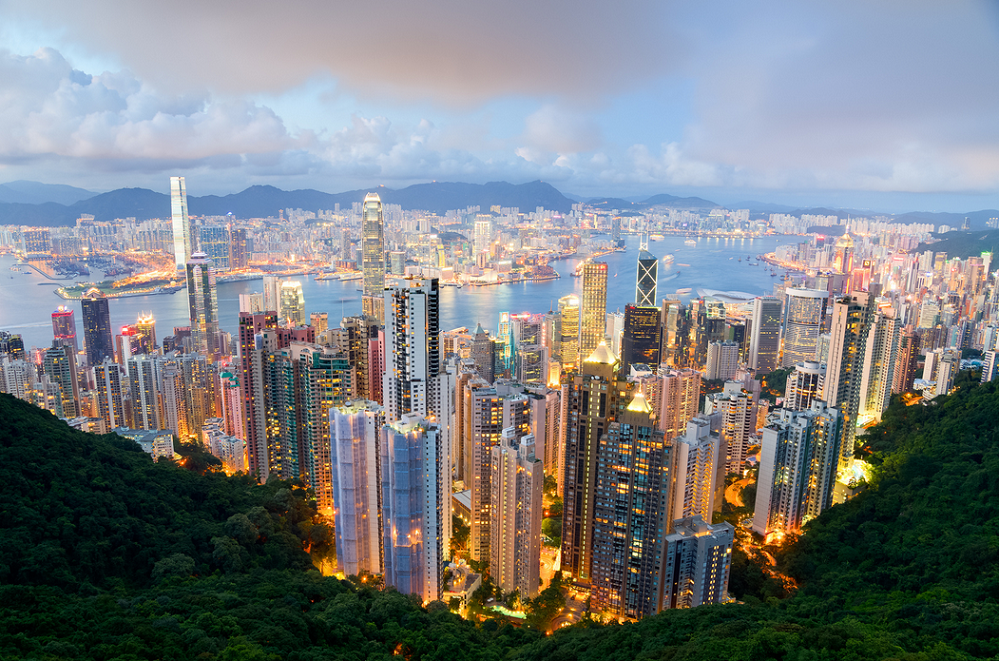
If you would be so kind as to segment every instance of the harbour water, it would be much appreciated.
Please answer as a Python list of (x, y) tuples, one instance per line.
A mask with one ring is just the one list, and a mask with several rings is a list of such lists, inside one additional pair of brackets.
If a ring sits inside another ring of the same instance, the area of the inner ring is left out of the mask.
[[(699, 288), (738, 291), (756, 295), (770, 293), (776, 280), (756, 257), (794, 239), (790, 237), (727, 238), (698, 238), (694, 246), (685, 245), (685, 236), (669, 236), (649, 244), (650, 251), (660, 259), (673, 254), (671, 265), (660, 261), (658, 289), (659, 298), (690, 287), (693, 297)], [(565, 260), (551, 264), (562, 277), (556, 280), (481, 287), (443, 287), (441, 291), (441, 328), (447, 330), (463, 326), (474, 329), (477, 322), (487, 329), (495, 330), (500, 312), (546, 312), (555, 307), (559, 298), (570, 293), (581, 294), (582, 279), (571, 276), (579, 260)], [(9, 269), (18, 263), (12, 255), (0, 255), (0, 329), (22, 334), (26, 347), (51, 345), (52, 337), (51, 314), (61, 303), (74, 309), (82, 349), (81, 302), (65, 301), (55, 294), (56, 287), (74, 280), (53, 281), (28, 268), (28, 276)], [(189, 325), (187, 290), (178, 293), (111, 299), (109, 306), (113, 331), (134, 322), (140, 312), (152, 312), (156, 320), (158, 338), (171, 335), (173, 327)], [(328, 312), (331, 325), (337, 325), (340, 317), (361, 314), (361, 281), (319, 281), (305, 276), (289, 278), (302, 282), (306, 311)], [(608, 264), (608, 310), (613, 312), (634, 301), (637, 269), (638, 236), (626, 237), (626, 250), (599, 258)], [(239, 294), (261, 291), (261, 280), (221, 283), (218, 288), (221, 328), (236, 335)], [(100, 272), (76, 281), (100, 279)]]

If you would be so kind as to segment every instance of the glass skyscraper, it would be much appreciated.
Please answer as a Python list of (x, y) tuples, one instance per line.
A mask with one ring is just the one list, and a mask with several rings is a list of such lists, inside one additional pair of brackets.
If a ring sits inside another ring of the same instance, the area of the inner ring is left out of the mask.
[(174, 251), (176, 270), (184, 270), (192, 250), (191, 239), (191, 230), (187, 207), (186, 188), (184, 177), (171, 177), (170, 183), (171, 191), (171, 208)]
[(101, 364), (106, 358), (113, 357), (114, 349), (109, 312), (109, 302), (97, 288), (93, 288), (85, 292), (81, 301), (85, 348), (89, 365), (94, 366)]
[(208, 255), (216, 272), (230, 271), (230, 231), (224, 226), (209, 226), (200, 228), (199, 232), (200, 238), (200, 250)]
[(363, 285), (362, 308), (363, 314), (378, 319), (379, 323), (384, 323), (384, 314), (383, 291), (385, 287), (384, 226), (381, 199), (376, 193), (370, 193), (365, 196), (362, 212), (362, 249)]
[(196, 351), (211, 358), (216, 352), (216, 345), (218, 333), (218, 309), (215, 273), (210, 260), (203, 252), (192, 254), (186, 266), (191, 329), (193, 344)]

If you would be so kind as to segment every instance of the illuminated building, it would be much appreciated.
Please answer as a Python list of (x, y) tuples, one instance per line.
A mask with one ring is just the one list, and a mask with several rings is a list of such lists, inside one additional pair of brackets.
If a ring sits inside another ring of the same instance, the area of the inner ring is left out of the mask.
[(661, 367), (657, 375), (658, 385), (658, 403), (653, 399), (653, 407), (656, 412), (658, 428), (665, 432), (667, 440), (686, 434), (687, 423), (699, 413), (702, 374), (694, 369), (671, 369)]
[(658, 259), (644, 247), (639, 251), (635, 301), (635, 306), (658, 308), (657, 293), (658, 267)]
[(51, 315), (53, 331), (54, 342), (59, 345), (65, 345), (70, 347), (75, 355), (79, 350), (76, 333), (76, 325), (74, 311), (68, 308), (64, 305), (60, 305)]
[(673, 519), (699, 516), (706, 520), (712, 519), (714, 512), (721, 510), (725, 473), (725, 449), (719, 433), (720, 416), (706, 416), (700, 415), (688, 421), (686, 434), (677, 437), (674, 444), (676, 456), (675, 492)]
[(237, 376), (230, 372), (226, 371), (219, 374), (221, 413), (224, 431), (227, 435), (245, 440), (245, 430), (242, 403), (242, 390)]
[(174, 459), (173, 435), (169, 430), (116, 428), (113, 433), (135, 442), (143, 451), (152, 457), (154, 462), (161, 458)]
[(482, 379), (491, 384), (494, 380), (495, 350), (495, 344), (479, 323), (476, 328), (473, 338), (473, 342), (471, 352), (471, 356), (477, 372)]
[(331, 485), (334, 513), (338, 565), (346, 576), (359, 575), (363, 572), (379, 575), (382, 571), (382, 517), (379, 465), (381, 431), (384, 424), (383, 409), (373, 401), (356, 400), (346, 405), (330, 411), (332, 481)]
[(54, 411), (58, 417), (70, 419), (80, 416), (80, 399), (75, 356), (71, 346), (55, 344), (44, 352), (44, 373), (48, 378), (58, 389), (58, 399), (55, 403)]
[(93, 377), (97, 399), (97, 411), (104, 422), (105, 428), (109, 430), (119, 427), (124, 427), (126, 423), (124, 412), (124, 405), (121, 372), (121, 366), (114, 362), (108, 357), (103, 362), (93, 367)]
[(255, 314), (267, 311), (264, 304), (264, 294), (260, 292), (253, 292), (255, 293), (239, 294), (239, 312)]
[(247, 447), (250, 472), (266, 478), (267, 470), (267, 460), (263, 412), (262, 392), (259, 396), (258, 372), (254, 367), (254, 357), (256, 337), (265, 330), (277, 328), (277, 317), (275, 311), (258, 313), (240, 312), (238, 321), (239, 335), (239, 355), (240, 365), (239, 380), (241, 388), (242, 406), (245, 421), (243, 438), (247, 441)]
[(753, 300), (751, 335), (749, 349), (748, 365), (759, 375), (765, 375), (777, 369), (780, 353), (781, 315), (781, 301), (773, 297), (759, 297)]
[(131, 417), (129, 427), (133, 429), (156, 430), (161, 429), (159, 396), (156, 377), (156, 360), (141, 355), (129, 358), (126, 362), (131, 405)]
[(617, 359), (602, 341), (596, 349), (582, 364), (580, 372), (574, 374), (563, 387), (561, 427), (564, 465), (561, 471), (563, 483), (562, 570), (577, 580), (589, 581), (591, 577), (594, 511), (596, 495), (596, 476), (600, 436), (616, 418), (621, 398), (634, 386), (616, 377)]
[(18, 334), (12, 334), (6, 331), (0, 331), (0, 355), (5, 354), (16, 360), (25, 358), (24, 346), (22, 337)]
[(436, 411), (434, 399), (437, 378), (441, 370), (439, 320), (439, 287), (436, 279), (409, 279), (401, 286), (384, 290), (385, 336), (384, 354), (387, 363), (383, 375), (383, 396), (387, 422), (399, 421), (404, 414), (413, 414), (425, 417)]
[(580, 298), (574, 294), (570, 294), (559, 299), (558, 304), (560, 344), (561, 352), (560, 356), (563, 372), (579, 366)]
[(281, 282), (279, 276), (264, 276), (262, 281), (263, 295), (263, 304), (262, 311), (272, 311), (276, 313), (279, 320), (284, 318), (281, 308)]
[(511, 316), (509, 312), (500, 312), (497, 335), (494, 341), (495, 347), (494, 379), (501, 378), (510, 378), (514, 377), (515, 345)]
[(729, 523), (709, 524), (699, 517), (680, 519), (674, 523), (674, 532), (666, 536), (664, 542), (665, 550), (663, 564), (664, 583), (662, 597), (662, 609), (681, 609), (728, 601), (728, 585), (731, 566), (734, 537), (734, 527)]
[(155, 350), (157, 346), (155, 326), (155, 320), (151, 312), (148, 313), (140, 312), (135, 326), (136, 330), (145, 338), (143, 342), (146, 349), (145, 353), (150, 353)]
[(810, 409), (812, 400), (822, 399), (826, 372), (826, 365), (812, 360), (796, 364), (794, 370), (788, 375), (785, 391), (784, 408), (797, 411)]
[(755, 507), (752, 529), (765, 537), (775, 532), (788, 533), (799, 533), (802, 525), (832, 505), (843, 436), (843, 417), (837, 409), (828, 407), (822, 400), (814, 400), (807, 411), (794, 411), (778, 408), (777, 418), (761, 430), (761, 450)]
[(789, 367), (801, 362), (814, 360), (819, 336), (825, 319), (828, 291), (790, 288), (785, 291), (786, 298), (783, 315), (784, 337), (782, 367)]
[(186, 265), (188, 295), (193, 349), (212, 360), (217, 351), (217, 338), (219, 329), (218, 308), (215, 271), (206, 255), (200, 252), (192, 254)]
[(444, 553), (450, 542), (444, 537), (442, 492), (450, 492), (449, 483), (444, 490), (444, 481), (450, 479), (445, 469), (447, 462), (442, 454), (439, 429), (419, 416), (406, 414), (401, 419), (382, 428), (380, 447), (380, 469), (382, 520), (383, 574), (386, 587), (395, 587), (402, 594), (417, 594), (426, 602), (439, 599), (443, 588), (443, 569)]
[(600, 262), (589, 262), (583, 265), (583, 292), (580, 310), (579, 343), (579, 361), (591, 355), (600, 343), (604, 340), (605, 332), (605, 318), (607, 307), (607, 264)]
[(338, 347), (347, 358), (349, 363), (354, 369), (354, 398), (382, 403), (382, 372), (379, 365), (382, 355), (379, 326), (373, 318), (362, 316), (341, 318), (342, 343)]
[(201, 226), (199, 230), (200, 239), (199, 244), (200, 251), (206, 254), (211, 261), (212, 266), (216, 272), (226, 272), (230, 270), (230, 260), (231, 240), (228, 228), (224, 226)]
[(314, 329), (316, 334), (324, 332), (328, 329), (328, 313), (324, 312), (314, 312), (310, 314), (310, 324)]
[(709, 416), (717, 412), (721, 417), (719, 435), (726, 454), (724, 458), (726, 474), (736, 473), (742, 475), (745, 458), (757, 430), (756, 421), (758, 408), (753, 393), (743, 389), (743, 381), (728, 381), (724, 384), (722, 392), (706, 395), (704, 413)]
[(230, 231), (231, 243), (229, 258), (229, 267), (232, 269), (245, 269), (249, 264), (249, 249), (246, 229), (235, 229)]
[(246, 442), (225, 432), (225, 421), (221, 418), (211, 418), (206, 420), (201, 429), (201, 440), (203, 445), (210, 453), (221, 461), (227, 473), (233, 473), (246, 472), (247, 468), (246, 453)]
[(524, 344), (517, 347), (516, 355), (516, 368), (515, 379), (521, 383), (528, 384), (543, 384), (547, 383), (548, 359), (548, 349), (540, 344)]
[(191, 227), (188, 214), (185, 177), (170, 177), (172, 228), (175, 264), (177, 270), (184, 270), (192, 254)]
[(601, 437), (599, 443), (593, 537), (592, 568), (593, 610), (621, 617), (639, 618), (657, 613), (664, 575), (663, 558), (663, 538), (671, 526), (672, 502), (672, 443), (666, 441), (663, 432), (655, 428), (653, 410), (641, 392), (636, 392), (631, 402)]
[(519, 437), (516, 429), (511, 427), (503, 430), (499, 445), (491, 448), (491, 507), (489, 572), (503, 592), (519, 591), (521, 598), (532, 598), (537, 595), (540, 583), (541, 526), (543, 511), (543, 462), (535, 456), (534, 436), (530, 434)]
[(385, 288), (385, 269), (384, 226), (381, 200), (377, 194), (369, 193), (364, 198), (362, 210), (362, 258), (363, 280), (362, 314), (376, 318), (382, 324), (385, 320), (385, 314), (383, 292)]
[(621, 369), (626, 370), (633, 364), (659, 365), (660, 357), (661, 327), (660, 322), (660, 310), (656, 307), (647, 307), (628, 305), (625, 308), (621, 360)]
[(707, 349), (707, 360), (705, 374), (706, 380), (728, 380), (734, 377), (739, 365), (739, 345), (734, 342), (709, 342)]
[(305, 325), (305, 307), (304, 296), (301, 283), (297, 281), (286, 281), (281, 284), (280, 295), (281, 324), (290, 327), (295, 327)]

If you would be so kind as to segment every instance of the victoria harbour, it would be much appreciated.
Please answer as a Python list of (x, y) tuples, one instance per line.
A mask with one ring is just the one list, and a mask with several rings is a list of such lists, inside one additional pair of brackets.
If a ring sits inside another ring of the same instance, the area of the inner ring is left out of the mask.
[[(791, 241), (791, 237), (771, 236), (745, 238), (699, 238), (696, 246), (685, 245), (686, 236), (671, 236), (649, 243), (649, 250), (660, 259), (658, 294), (661, 299), (680, 290), (693, 290), (679, 298), (696, 296), (697, 289), (735, 290), (756, 296), (770, 292), (776, 279), (757, 257)], [(571, 276), (580, 260), (570, 259), (551, 264), (562, 277), (555, 280), (477, 287), (441, 287), (440, 327), (443, 331), (464, 326), (473, 330), (477, 324), (494, 331), (501, 311), (541, 313), (557, 308), (558, 298), (581, 291), (582, 279)], [(58, 286), (68, 283), (94, 281), (94, 277), (52, 281), (32, 269), (10, 270), (18, 261), (13, 255), (2, 255), (0, 265), (0, 328), (21, 334), (26, 346), (47, 347), (51, 342), (51, 313), (61, 304), (77, 311), (78, 334), (82, 335), (78, 301), (66, 301), (54, 293)], [(112, 329), (134, 323), (140, 312), (152, 312), (161, 337), (170, 334), (172, 328), (190, 324), (187, 292), (183, 289), (173, 294), (113, 298), (109, 301)], [(317, 280), (303, 275), (286, 278), (302, 284), (307, 312), (327, 312), (333, 325), (337, 318), (361, 314), (360, 281)], [(639, 236), (628, 236), (624, 252), (612, 252), (598, 259), (608, 264), (608, 312), (621, 311), (634, 299)], [(217, 290), (221, 328), (235, 334), (239, 311), (239, 295), (261, 290), (261, 280), (219, 283)], [(661, 262), (666, 255), (674, 255), (671, 265)]]

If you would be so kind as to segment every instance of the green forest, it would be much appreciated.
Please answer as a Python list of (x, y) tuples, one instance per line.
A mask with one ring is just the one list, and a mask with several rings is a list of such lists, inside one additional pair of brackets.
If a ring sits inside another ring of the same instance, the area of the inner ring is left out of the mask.
[(866, 431), (861, 452), (875, 470), (868, 490), (810, 522), (803, 536), (777, 551), (777, 569), (795, 580), (799, 588), (787, 594), (758, 566), (737, 552), (730, 586), (737, 603), (670, 612), (632, 624), (601, 625), (588, 620), (549, 636), (496, 618), (477, 624), (459, 618), (440, 602), (424, 608), (414, 598), (354, 581), (323, 576), (314, 568), (332, 557), (332, 531), (316, 517), (310, 492), (297, 484), (272, 481), (265, 485), (211, 471), (212, 459), (190, 448), (181, 464), (154, 462), (129, 440), (78, 433), (44, 411), (0, 394), (0, 659), (377, 659), (400, 655), (410, 659), (536, 659), (540, 661), (636, 659), (903, 659), (910, 660), (994, 658), (999, 654), (999, 401), (995, 384), (967, 385), (927, 406), (893, 403), (881, 424)]

